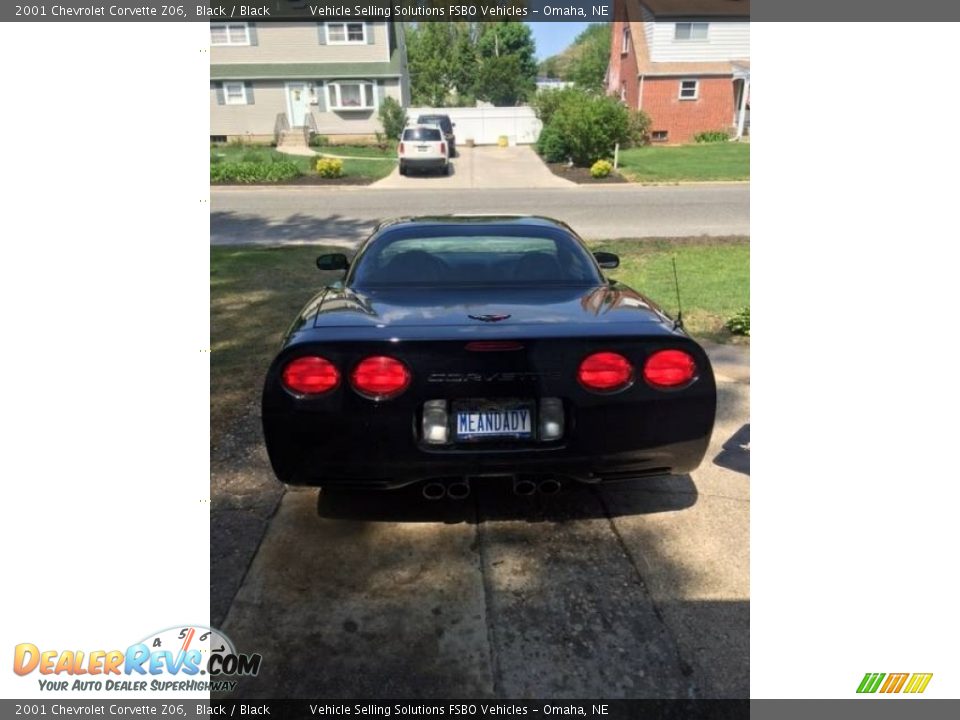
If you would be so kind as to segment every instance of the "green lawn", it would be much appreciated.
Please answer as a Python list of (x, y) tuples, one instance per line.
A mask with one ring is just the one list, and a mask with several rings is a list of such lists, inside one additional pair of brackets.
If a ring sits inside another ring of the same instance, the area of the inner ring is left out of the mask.
[(397, 159), (396, 144), (392, 142), (383, 150), (375, 146), (365, 145), (330, 145), (311, 147), (315, 151), (321, 153), (340, 156), (370, 158), (389, 159)]
[(735, 142), (697, 144), (680, 146), (647, 146), (621, 151), (619, 158), (619, 169), (622, 175), (632, 181), (645, 183), (691, 181), (747, 180), (750, 175), (750, 144)]
[[(211, 161), (226, 163), (247, 162), (267, 162), (288, 161), (296, 164), (304, 176), (316, 176), (315, 164), (319, 156), (313, 157), (285, 154), (267, 146), (259, 146), (228, 144), (211, 147)], [(343, 160), (343, 178), (349, 180), (364, 180), (372, 182), (388, 175), (395, 168), (395, 152), (388, 150), (384, 152), (375, 147), (359, 148), (340, 146), (336, 154), (364, 156), (371, 159)], [(334, 152), (333, 147), (324, 147), (317, 150)]]
[[(284, 331), (308, 299), (322, 286), (337, 279), (340, 274), (318, 272), (314, 262), (317, 255), (334, 249), (314, 245), (273, 249), (250, 247), (211, 247), (211, 429), (215, 440), (258, 399), (263, 378)], [(723, 342), (732, 339), (722, 324), (749, 302), (749, 242), (747, 238), (706, 239), (694, 238), (682, 240), (623, 240), (592, 243), (593, 249), (605, 249), (620, 254), (622, 267), (608, 273), (657, 301), (668, 313), (675, 314), (676, 304), (671, 259), (676, 256), (686, 327), (696, 337)]]
[(677, 304), (672, 261), (676, 259), (685, 327), (693, 336), (718, 342), (744, 342), (742, 338), (733, 338), (724, 326), (725, 322), (749, 304), (749, 238), (700, 238), (660, 240), (622, 240), (591, 243), (593, 249), (601, 249), (617, 253), (621, 259), (620, 268), (606, 272), (611, 277), (625, 283), (654, 300), (671, 316), (676, 316)]

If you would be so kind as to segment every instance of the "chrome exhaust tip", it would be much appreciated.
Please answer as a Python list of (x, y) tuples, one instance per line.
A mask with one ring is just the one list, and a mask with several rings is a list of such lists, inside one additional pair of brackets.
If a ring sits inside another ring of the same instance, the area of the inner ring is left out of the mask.
[(554, 478), (550, 478), (541, 481), (538, 486), (538, 491), (544, 495), (553, 495), (557, 493), (562, 489), (562, 485), (560, 481)]
[(447, 488), (442, 483), (436, 482), (428, 482), (422, 488), (423, 497), (429, 500), (439, 500), (445, 497), (447, 493)]
[(534, 494), (537, 490), (537, 486), (533, 481), (524, 479), (514, 480), (513, 485), (513, 493), (520, 496), (529, 496)]
[(456, 481), (449, 483), (446, 487), (446, 493), (449, 498), (455, 500), (462, 500), (468, 497), (470, 493), (470, 486), (468, 482), (464, 481)]

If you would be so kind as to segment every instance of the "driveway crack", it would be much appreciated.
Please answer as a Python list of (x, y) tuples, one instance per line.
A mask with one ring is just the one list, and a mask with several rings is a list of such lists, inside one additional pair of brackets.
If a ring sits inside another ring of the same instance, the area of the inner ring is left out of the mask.
[(492, 689), (494, 697), (499, 698), (503, 697), (503, 676), (499, 657), (497, 652), (496, 633), (492, 619), (493, 613), (493, 607), (492, 603), (493, 591), (491, 580), (487, 572), (487, 560), (484, 529), (481, 517), (478, 494), (474, 491), (474, 519), (476, 531), (476, 540), (484, 597), (484, 615), (486, 630), (491, 677), (493, 685)]

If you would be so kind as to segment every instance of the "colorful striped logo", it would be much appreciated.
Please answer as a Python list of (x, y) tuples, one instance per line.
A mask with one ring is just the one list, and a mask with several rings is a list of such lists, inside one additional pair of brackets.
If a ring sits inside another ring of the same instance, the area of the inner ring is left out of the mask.
[(861, 693), (902, 693), (916, 694), (923, 693), (932, 678), (933, 673), (871, 673), (867, 672), (864, 676), (856, 692)]

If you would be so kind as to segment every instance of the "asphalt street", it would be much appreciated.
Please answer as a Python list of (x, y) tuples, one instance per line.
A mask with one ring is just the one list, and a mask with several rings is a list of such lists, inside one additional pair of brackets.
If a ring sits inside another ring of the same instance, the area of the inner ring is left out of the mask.
[[(282, 489), (272, 478), (260, 443), (223, 449), (223, 456), (245, 458), (240, 464), (221, 465), (214, 456), (212, 621), (222, 627), (241, 651), (264, 654), (260, 675), (243, 679), (236, 693), (245, 697), (430, 698), (449, 697), (524, 698), (747, 697), (749, 693), (749, 349), (720, 345), (709, 349), (718, 379), (719, 407), (711, 447), (701, 467), (690, 476), (629, 482), (598, 488), (576, 486), (552, 497), (515, 497), (505, 484), (475, 482), (467, 501), (424, 501), (417, 490), (383, 494), (332, 494), (312, 489)], [(254, 438), (256, 418), (252, 408), (250, 438)]]
[(442, 185), (446, 178), (436, 178), (436, 189), (428, 186), (432, 178), (424, 178), (417, 185), (402, 189), (370, 187), (211, 187), (211, 243), (215, 245), (244, 244), (272, 245), (318, 243), (354, 247), (382, 219), (399, 216), (462, 213), (508, 214), (539, 214), (565, 221), (588, 240), (639, 237), (724, 236), (749, 234), (749, 183), (726, 183), (666, 186), (644, 186), (631, 184), (515, 189), (456, 189)]

